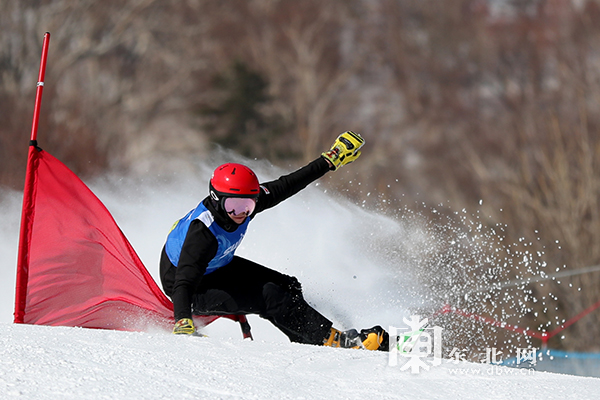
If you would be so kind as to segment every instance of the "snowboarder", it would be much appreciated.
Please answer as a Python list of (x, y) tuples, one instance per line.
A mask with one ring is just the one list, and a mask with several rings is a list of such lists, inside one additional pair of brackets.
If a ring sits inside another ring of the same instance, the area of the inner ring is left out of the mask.
[(175, 321), (173, 333), (193, 335), (197, 332), (191, 315), (257, 314), (271, 322), (294, 342), (317, 345), (388, 350), (388, 334), (379, 326), (358, 332), (354, 329), (342, 332), (332, 327), (332, 323), (304, 300), (300, 283), (296, 279), (233, 254), (244, 236), (250, 221), (259, 213), (273, 207), (295, 194), (331, 170), (335, 170), (358, 159), (364, 140), (359, 134), (348, 131), (338, 137), (331, 148), (306, 166), (290, 174), (273, 181), (261, 184), (252, 170), (241, 164), (229, 163), (217, 167), (209, 183), (209, 195), (195, 208), (175, 223), (167, 238), (160, 260), (160, 276), (164, 291), (173, 300)]

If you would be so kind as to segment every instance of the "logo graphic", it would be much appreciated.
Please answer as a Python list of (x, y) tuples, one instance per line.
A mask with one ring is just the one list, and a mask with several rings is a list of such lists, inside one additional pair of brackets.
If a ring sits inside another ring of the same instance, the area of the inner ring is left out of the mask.
[(418, 374), (422, 368), (428, 371), (431, 366), (436, 366), (442, 364), (442, 332), (443, 328), (436, 326), (429, 326), (427, 318), (421, 320), (419, 315), (413, 315), (409, 320), (403, 317), (403, 322), (408, 326), (407, 328), (389, 327), (390, 342), (389, 363), (390, 366), (397, 366), (401, 362), (401, 372), (410, 368), (412, 374)]
[[(400, 371), (410, 370), (411, 374), (418, 374), (423, 369), (427, 371), (433, 366), (438, 366), (442, 364), (442, 334), (443, 328), (438, 326), (431, 326), (427, 318), (422, 319), (417, 315), (413, 315), (408, 319), (403, 317), (403, 321), (406, 326), (401, 328), (390, 326), (389, 331), (390, 344), (389, 351), (389, 366), (401, 366)], [(503, 360), (503, 351), (496, 347), (487, 347), (484, 353), (478, 353), (475, 358), (482, 364), (487, 365), (487, 369), (463, 363), (474, 359), (469, 357), (467, 348), (461, 349), (453, 347), (447, 357), (446, 363), (455, 365), (457, 367), (447, 368), (448, 373), (455, 375), (463, 375), (467, 374), (478, 375), (486, 374), (491, 375), (530, 375), (535, 372), (535, 367), (538, 356), (538, 349), (534, 347), (522, 348), (516, 348), (516, 356), (514, 363), (519, 368), (510, 368), (508, 360)]]

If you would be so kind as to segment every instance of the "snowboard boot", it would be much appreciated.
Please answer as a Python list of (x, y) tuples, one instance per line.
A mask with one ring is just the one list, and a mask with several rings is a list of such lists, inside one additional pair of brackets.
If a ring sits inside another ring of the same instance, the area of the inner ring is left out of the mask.
[(332, 327), (331, 329), (329, 337), (325, 338), (323, 345), (330, 347), (335, 347), (361, 349), (374, 350), (389, 351), (389, 334), (379, 326), (368, 329), (364, 329), (359, 332), (355, 329), (344, 331), (340, 331)]

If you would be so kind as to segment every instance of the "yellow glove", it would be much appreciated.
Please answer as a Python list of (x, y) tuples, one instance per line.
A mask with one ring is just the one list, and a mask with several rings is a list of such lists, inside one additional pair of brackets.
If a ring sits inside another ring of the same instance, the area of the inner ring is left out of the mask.
[(329, 151), (322, 153), (323, 157), (330, 161), (333, 166), (333, 170), (336, 170), (340, 167), (350, 163), (357, 159), (361, 154), (360, 149), (365, 143), (364, 139), (358, 134), (351, 131), (346, 131), (337, 138)]
[(182, 318), (176, 322), (173, 331), (174, 334), (178, 334), (193, 335), (196, 333), (196, 330), (192, 319), (188, 318)]

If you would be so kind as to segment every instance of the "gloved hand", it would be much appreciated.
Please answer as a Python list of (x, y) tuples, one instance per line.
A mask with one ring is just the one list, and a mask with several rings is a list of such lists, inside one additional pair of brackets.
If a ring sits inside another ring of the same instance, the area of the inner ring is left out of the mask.
[(329, 151), (322, 153), (322, 156), (326, 159), (331, 162), (333, 171), (342, 166), (350, 163), (357, 159), (361, 154), (360, 149), (365, 143), (364, 139), (358, 134), (351, 131), (348, 131), (343, 133), (337, 138)]
[(302, 288), (301, 284), (298, 280), (298, 279), (292, 276), (287, 276), (286, 274), (286, 282), (284, 286), (285, 288), (289, 290), (290, 293), (295, 296), (301, 296), (302, 294)]
[(173, 331), (174, 334), (196, 335), (196, 330), (192, 319), (188, 318), (183, 318), (178, 320), (175, 324)]

